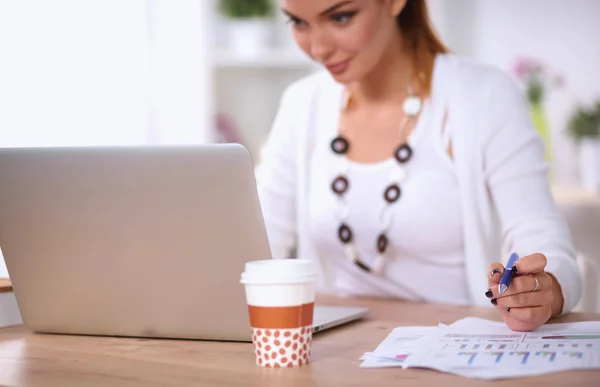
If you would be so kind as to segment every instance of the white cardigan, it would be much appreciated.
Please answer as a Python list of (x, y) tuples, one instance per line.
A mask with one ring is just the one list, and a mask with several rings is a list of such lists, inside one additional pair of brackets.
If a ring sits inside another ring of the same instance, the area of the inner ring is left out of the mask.
[[(473, 305), (492, 306), (486, 296), (488, 266), (495, 261), (505, 262), (509, 252), (516, 252), (521, 256), (541, 251), (548, 259), (546, 270), (555, 276), (562, 287), (564, 298), (563, 313), (569, 312), (582, 296), (581, 278), (568, 228), (558, 211), (552, 197), (547, 176), (548, 167), (544, 160), (544, 145), (531, 123), (523, 95), (509, 76), (499, 70), (446, 53), (438, 76), (434, 77), (432, 93), (444, 93), (448, 111), (446, 126), (452, 137), (454, 157), (461, 196), (466, 270)], [(311, 241), (308, 226), (308, 194), (311, 181), (308, 165), (314, 145), (314, 132), (336, 126), (342, 87), (324, 71), (304, 78), (289, 86), (283, 94), (275, 121), (255, 172), (262, 207), (273, 258), (287, 258), (292, 248), (297, 246), (297, 256), (316, 260), (320, 268), (319, 291), (332, 293), (330, 273), (326, 259), (322, 258)]]

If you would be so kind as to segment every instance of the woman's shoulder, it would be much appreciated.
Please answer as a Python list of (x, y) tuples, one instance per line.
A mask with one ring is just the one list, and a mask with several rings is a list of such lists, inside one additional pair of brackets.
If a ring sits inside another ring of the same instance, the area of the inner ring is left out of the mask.
[(475, 84), (479, 84), (492, 82), (505, 81), (514, 82), (514, 81), (507, 72), (496, 66), (488, 64), (474, 58), (452, 53), (442, 54), (442, 60), (447, 66), (449, 75), (460, 80), (460, 81)]
[[(480, 62), (474, 59), (455, 55), (447, 55), (444, 59), (447, 66), (446, 76), (451, 84), (447, 96), (449, 115), (455, 126), (462, 128), (472, 134), (479, 133), (479, 137), (484, 140), (496, 135), (499, 128), (506, 124), (509, 117), (513, 124), (521, 128), (528, 128), (528, 114), (526, 97), (514, 78), (507, 72), (498, 67)], [(525, 134), (528, 131), (519, 131), (514, 135)]]
[(447, 77), (453, 81), (454, 91), (466, 98), (472, 98), (483, 102), (491, 91), (504, 92), (511, 94), (520, 93), (516, 82), (507, 72), (496, 66), (485, 63), (472, 58), (456, 54), (443, 54), (442, 59), (447, 68)]
[(498, 113), (498, 109), (501, 105), (505, 112), (521, 112), (526, 104), (525, 96), (514, 78), (510, 74), (498, 67), (480, 62), (471, 58), (453, 54), (445, 54), (443, 59), (446, 69), (445, 74), (449, 84), (448, 99), (450, 103), (450, 109), (460, 112), (462, 116), (470, 119), (476, 116), (485, 118)]

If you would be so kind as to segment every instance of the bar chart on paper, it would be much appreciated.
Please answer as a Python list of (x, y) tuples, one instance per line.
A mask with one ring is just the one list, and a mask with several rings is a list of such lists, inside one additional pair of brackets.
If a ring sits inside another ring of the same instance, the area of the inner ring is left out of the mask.
[(600, 369), (600, 321), (557, 324), (547, 324), (531, 332), (515, 332), (508, 328), (504, 323), (470, 317), (455, 322), (450, 325), (440, 324), (436, 327), (399, 327), (394, 329), (374, 351), (365, 353), (361, 359), (361, 367), (374, 368), (391, 367), (414, 368), (427, 368), (473, 378), (484, 379), (503, 379), (544, 374), (553, 372), (571, 370)]
[(528, 363), (530, 356), (531, 353), (527, 351), (523, 351), (521, 352), (510, 352), (509, 351), (507, 359), (508, 358), (512, 359), (511, 363), (515, 365), (525, 365)]
[(486, 351), (482, 352), (459, 352), (456, 354), (459, 365), (464, 365), (462, 360), (466, 361), (466, 365), (471, 366), (485, 366), (502, 363), (504, 358), (505, 352), (491, 352)]
[[(572, 369), (600, 369), (600, 338), (594, 331), (600, 331), (600, 321), (579, 325), (560, 325), (544, 327), (537, 332), (514, 332), (502, 327), (497, 328), (476, 329), (454, 328), (450, 326), (438, 328), (421, 351), (415, 353), (406, 360), (405, 367), (425, 367), (472, 377), (488, 379), (533, 375)], [(580, 334), (558, 334), (550, 329), (562, 328), (576, 332)]]

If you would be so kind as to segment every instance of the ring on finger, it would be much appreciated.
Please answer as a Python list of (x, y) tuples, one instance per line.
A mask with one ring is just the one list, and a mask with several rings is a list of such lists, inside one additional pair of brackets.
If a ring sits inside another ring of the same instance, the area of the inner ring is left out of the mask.
[(535, 281), (535, 285), (532, 291), (530, 292), (536, 292), (538, 289), (540, 285), (539, 281), (537, 277), (533, 277)]

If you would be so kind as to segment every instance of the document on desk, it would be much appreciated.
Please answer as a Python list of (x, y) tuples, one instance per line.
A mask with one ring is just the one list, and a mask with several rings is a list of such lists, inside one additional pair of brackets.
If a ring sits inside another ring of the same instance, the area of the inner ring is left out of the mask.
[[(435, 332), (438, 327), (430, 326), (419, 326), (415, 327), (401, 327), (395, 328), (377, 348), (372, 352), (366, 352), (360, 359), (362, 368), (375, 368), (402, 367), (406, 359), (413, 353), (420, 349)], [(502, 327), (503, 323), (475, 318), (466, 318), (452, 323), (452, 327), (467, 326), (474, 323), (479, 323), (479, 326)], [(445, 325), (439, 324), (440, 327)]]
[(559, 371), (586, 369), (600, 369), (600, 322), (588, 322), (545, 325), (533, 332), (514, 332), (501, 323), (485, 320), (468, 318), (449, 325), (441, 324), (437, 327), (422, 327), (396, 328), (374, 351), (363, 356), (361, 367), (377, 367), (428, 368), (472, 378), (491, 379), (501, 379), (536, 375)]
[(366, 368), (374, 368), (401, 367), (407, 358), (425, 344), (434, 332), (436, 327), (400, 327), (394, 329), (382, 343), (372, 352), (365, 353), (361, 358), (361, 367)]

